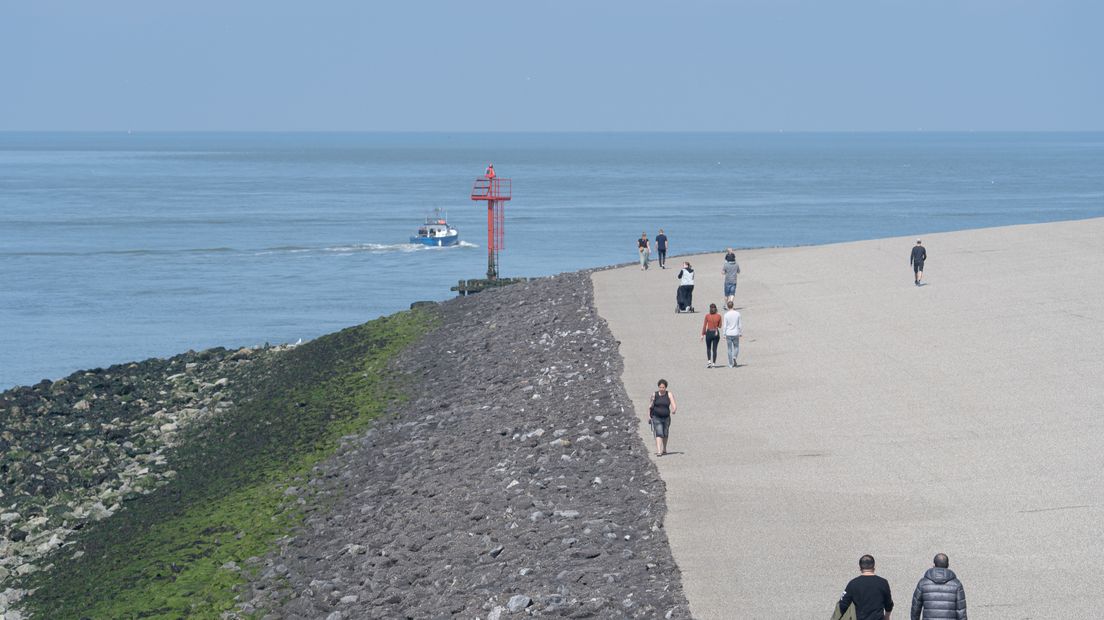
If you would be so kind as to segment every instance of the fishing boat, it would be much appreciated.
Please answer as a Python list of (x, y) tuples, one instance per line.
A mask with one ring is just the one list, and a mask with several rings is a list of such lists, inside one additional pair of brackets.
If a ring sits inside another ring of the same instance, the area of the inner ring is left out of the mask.
[(433, 215), (426, 218), (424, 223), (419, 227), (416, 235), (410, 237), (410, 243), (438, 247), (453, 246), (459, 244), (459, 234), (457, 230), (448, 225), (446, 219), (441, 213), (440, 209), (435, 209)]

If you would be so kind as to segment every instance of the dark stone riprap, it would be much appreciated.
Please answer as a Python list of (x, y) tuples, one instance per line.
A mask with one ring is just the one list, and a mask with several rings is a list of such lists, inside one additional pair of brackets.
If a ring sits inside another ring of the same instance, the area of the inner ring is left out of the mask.
[(362, 437), (348, 437), (337, 455), (315, 470), (310, 511), (304, 528), (269, 557), (255, 560), (259, 576), (242, 595), (242, 611), (267, 611), (273, 618), (498, 618), (518, 614), (573, 617), (689, 618), (679, 573), (664, 533), (664, 486), (638, 434), (638, 422), (620, 380), (621, 362), (616, 341), (594, 309), (589, 274), (576, 273), (515, 285), (448, 302), (440, 310), (442, 324), (397, 361), (411, 374), (410, 399)]
[[(247, 580), (237, 591), (238, 607), (227, 618), (252, 614), (273, 618), (503, 618), (511, 616), (689, 618), (688, 606), (664, 530), (664, 485), (638, 433), (639, 424), (621, 382), (618, 344), (594, 308), (589, 273), (574, 273), (517, 284), (449, 301), (427, 311), (435, 326), (390, 363), (407, 396), (363, 433), (344, 436), (335, 455), (315, 466), (311, 477), (296, 476), (280, 489), (282, 505), (290, 511), (306, 510), (303, 525), (282, 539), (270, 555), (225, 561), (221, 568)], [(154, 489), (172, 489), (191, 470), (174, 460), (189, 443), (209, 421), (230, 420), (285, 381), (327, 376), (327, 365), (344, 363), (355, 348), (356, 331), (346, 331), (339, 341), (320, 337), (310, 350), (286, 346), (236, 350), (216, 349), (80, 372), (61, 380), (0, 392), (0, 620), (24, 618), (17, 605), (27, 593), (13, 586), (49, 574), (46, 569), (82, 555), (80, 537), (137, 510), (120, 512), (154, 497)]]

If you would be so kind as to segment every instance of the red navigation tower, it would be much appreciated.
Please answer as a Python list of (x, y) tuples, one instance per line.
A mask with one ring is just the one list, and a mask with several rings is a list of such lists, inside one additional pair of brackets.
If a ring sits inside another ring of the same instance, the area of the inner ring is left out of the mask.
[(511, 200), (511, 180), (497, 177), (491, 164), (484, 176), (477, 178), (474, 183), (471, 195), (471, 201), (487, 201), (488, 242), (487, 240), (488, 258), (487, 279), (493, 281), (498, 279), (498, 259), (499, 251), (505, 248), (504, 239), (504, 202)]

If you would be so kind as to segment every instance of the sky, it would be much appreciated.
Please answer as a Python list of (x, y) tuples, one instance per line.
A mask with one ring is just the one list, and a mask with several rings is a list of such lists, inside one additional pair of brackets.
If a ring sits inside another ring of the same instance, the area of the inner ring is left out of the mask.
[(468, 2), (460, 0), (322, 0), (292, 3), (269, 0), (190, 0), (174, 3), (146, 0), (0, 0), (0, 131), (805, 131), (1104, 131), (1104, 3), (1099, 0), (523, 0)]

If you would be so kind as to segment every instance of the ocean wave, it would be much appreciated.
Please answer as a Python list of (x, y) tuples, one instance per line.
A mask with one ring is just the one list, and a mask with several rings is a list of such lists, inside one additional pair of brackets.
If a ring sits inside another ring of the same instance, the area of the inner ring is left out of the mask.
[(480, 246), (462, 240), (457, 246), (445, 247), (434, 247), (408, 243), (386, 244), (373, 243), (326, 246), (304, 246), (288, 245), (254, 249), (238, 249), (227, 247), (161, 249), (139, 248), (83, 251), (59, 251), (0, 252), (0, 257), (10, 258), (27, 257), (82, 257), (105, 256), (158, 256), (187, 254), (196, 255), (235, 254), (250, 254), (256, 256), (278, 254), (338, 254), (371, 253), (378, 254), (449, 250), (459, 248), (476, 248)]
[(288, 253), (331, 253), (342, 254), (365, 253), (381, 254), (394, 253), (403, 253), (427, 251), (445, 251), (460, 248), (476, 248), (480, 246), (461, 240), (458, 245), (448, 247), (426, 246), (421, 244), (407, 243), (386, 244), (374, 243), (354, 244), (320, 247), (288, 246), (278, 246), (255, 251), (257, 255)]
[(7, 257), (81, 257), (104, 256), (150, 256), (188, 254), (221, 254), (238, 252), (234, 249), (226, 247), (215, 247), (211, 248), (190, 248), (168, 249), (136, 248), (123, 249), (80, 251), (68, 251), (60, 250), (54, 251), (0, 252), (0, 256)]

